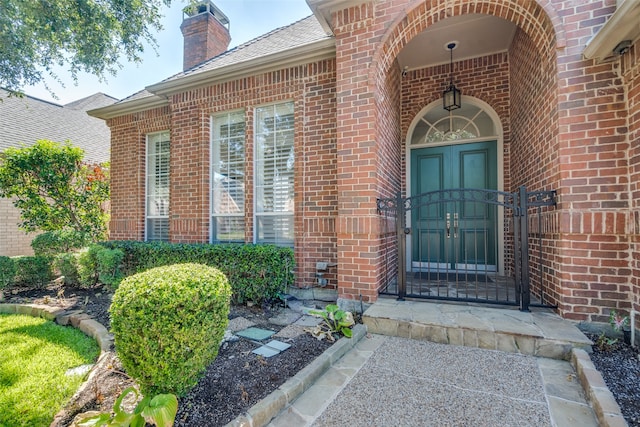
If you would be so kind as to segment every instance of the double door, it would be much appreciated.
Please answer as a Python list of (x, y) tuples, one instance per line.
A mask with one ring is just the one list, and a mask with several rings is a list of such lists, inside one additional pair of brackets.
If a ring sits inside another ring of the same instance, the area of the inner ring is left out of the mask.
[(454, 189), (484, 189), (497, 190), (497, 156), (496, 141), (488, 141), (411, 150), (411, 197), (426, 193), (442, 191), (442, 196), (434, 194), (429, 203), (412, 209), (411, 218), (411, 243), (412, 269), (423, 269), (443, 271), (497, 271), (497, 246), (498, 242), (497, 229), (497, 207), (493, 204), (466, 198), (466, 193)]

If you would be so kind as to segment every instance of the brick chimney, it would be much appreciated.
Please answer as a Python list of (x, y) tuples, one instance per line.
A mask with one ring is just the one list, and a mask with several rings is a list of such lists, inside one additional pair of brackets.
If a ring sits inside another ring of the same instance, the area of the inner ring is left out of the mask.
[(183, 22), (180, 27), (184, 38), (183, 63), (183, 71), (193, 67), (205, 61), (226, 51), (229, 45), (231, 39), (229, 31), (229, 20), (211, 1), (198, 4), (192, 7), (188, 6), (184, 9)]

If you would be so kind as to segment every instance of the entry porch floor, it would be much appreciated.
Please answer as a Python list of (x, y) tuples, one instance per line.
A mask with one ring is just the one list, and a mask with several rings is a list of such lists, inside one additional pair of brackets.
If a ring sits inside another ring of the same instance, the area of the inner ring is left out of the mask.
[(450, 344), (565, 360), (569, 359), (572, 346), (590, 351), (591, 341), (572, 323), (563, 319), (550, 309), (532, 308), (530, 312), (521, 312), (517, 308), (503, 307), (489, 307), (478, 304), (463, 303), (398, 300), (392, 298), (382, 297), (364, 312), (363, 321), (370, 333), (408, 338), (439, 343)]

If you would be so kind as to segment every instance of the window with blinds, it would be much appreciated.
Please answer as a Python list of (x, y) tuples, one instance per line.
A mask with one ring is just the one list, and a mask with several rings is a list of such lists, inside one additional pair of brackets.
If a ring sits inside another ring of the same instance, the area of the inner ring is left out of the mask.
[(168, 131), (147, 135), (146, 158), (146, 220), (145, 241), (168, 241), (169, 219), (169, 163), (170, 157), (169, 145), (170, 139)]
[(211, 151), (212, 155), (211, 170), (211, 217), (211, 239), (212, 243), (227, 242), (244, 242), (244, 211), (245, 181), (244, 173), (245, 159), (245, 130), (244, 111), (216, 115), (212, 117), (212, 130)]
[(257, 243), (268, 243), (286, 246), (293, 246), (294, 236), (293, 228), (294, 198), (294, 107), (292, 102), (259, 107), (255, 111), (255, 238)]

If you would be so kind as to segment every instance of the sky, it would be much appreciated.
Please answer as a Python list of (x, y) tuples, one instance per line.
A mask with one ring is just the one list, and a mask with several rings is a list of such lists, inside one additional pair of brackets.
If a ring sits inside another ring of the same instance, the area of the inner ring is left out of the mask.
[[(128, 63), (125, 58), (121, 58), (122, 68), (116, 76), (106, 75), (106, 82), (101, 83), (96, 76), (85, 74), (80, 75), (76, 86), (68, 72), (63, 68), (59, 68), (55, 71), (66, 86), (61, 86), (52, 78), (45, 74), (45, 82), (59, 99), (55, 99), (42, 84), (23, 88), (26, 94), (34, 97), (59, 104), (65, 104), (99, 92), (121, 99), (181, 71), (182, 65), (183, 38), (179, 27), (182, 21), (182, 9), (189, 0), (173, 0), (170, 8), (163, 7), (162, 30), (154, 35), (158, 43), (157, 54), (150, 45), (145, 50), (140, 64)], [(213, 0), (214, 4), (229, 18), (231, 39), (229, 49), (266, 33), (276, 28), (287, 25), (312, 14), (305, 0)]]

